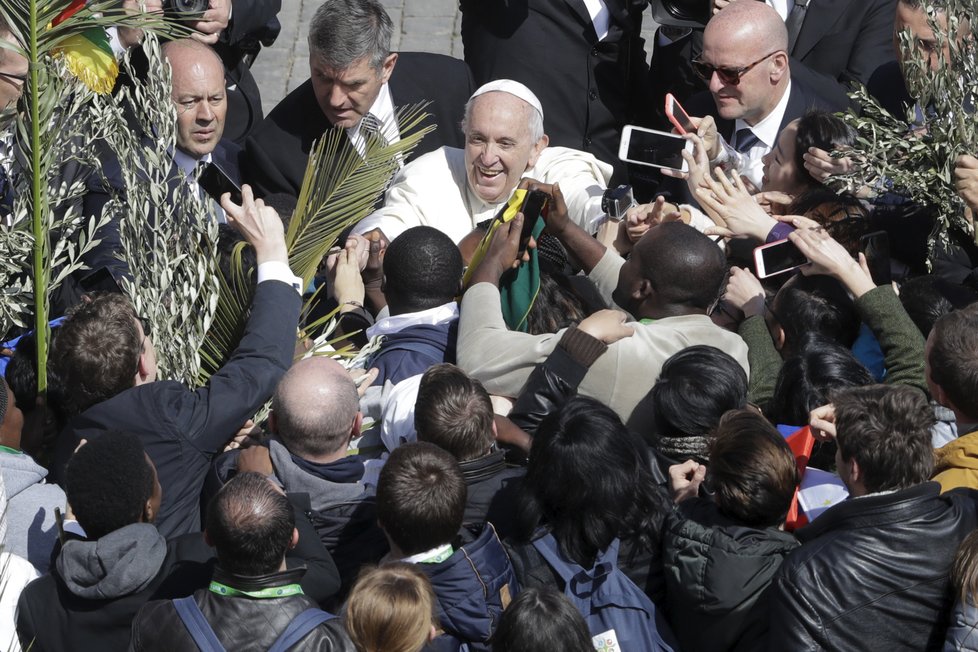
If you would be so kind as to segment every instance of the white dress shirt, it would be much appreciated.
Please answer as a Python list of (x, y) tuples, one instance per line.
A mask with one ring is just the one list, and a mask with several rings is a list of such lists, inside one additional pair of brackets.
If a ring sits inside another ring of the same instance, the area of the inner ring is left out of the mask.
[[(389, 86), (386, 82), (381, 88), (378, 96), (368, 112), (374, 115), (382, 124), (382, 134), (389, 145), (400, 141), (400, 134)], [(347, 136), (360, 155), (364, 156), (366, 148), (366, 138), (361, 132), (361, 121), (354, 126), (346, 129)]]

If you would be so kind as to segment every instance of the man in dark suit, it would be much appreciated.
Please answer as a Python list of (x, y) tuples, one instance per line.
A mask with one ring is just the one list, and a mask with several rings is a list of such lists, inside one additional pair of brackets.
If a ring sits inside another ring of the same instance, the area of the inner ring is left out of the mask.
[(781, 129), (813, 107), (834, 111), (844, 109), (844, 97), (832, 99), (821, 96), (813, 89), (810, 73), (789, 68), (787, 52), (788, 36), (784, 23), (774, 9), (763, 3), (744, 0), (729, 5), (711, 19), (704, 33), (704, 48), (701, 57), (692, 64), (708, 85), (709, 91), (693, 97), (686, 107), (692, 116), (714, 116), (719, 135), (736, 150), (736, 155), (724, 150), (716, 142), (710, 149), (710, 158), (714, 163), (728, 155), (736, 159), (737, 170), (759, 188), (761, 184), (762, 157), (774, 148)]
[(50, 363), (64, 390), (68, 409), (75, 414), (60, 436), (55, 464), (61, 467), (82, 438), (90, 440), (111, 429), (137, 434), (157, 470), (164, 495), (155, 521), (159, 532), (167, 538), (200, 530), (200, 493), (212, 458), (228, 443), (251, 415), (267, 400), (292, 361), (300, 306), (301, 281), (290, 272), (282, 221), (274, 210), (253, 199), (249, 188), (244, 187), (241, 207), (226, 200), (223, 205), (230, 224), (238, 229), (256, 252), (258, 282), (243, 338), (227, 363), (202, 387), (193, 392), (177, 381), (157, 381), (157, 368), (152, 336), (127, 299), (117, 294), (104, 294), (79, 307), (60, 329), (58, 344), (52, 347)]
[[(791, 17), (797, 10), (794, 0), (786, 0), (778, 14), (790, 24), (801, 21), (794, 39), (789, 35), (788, 51), (792, 73), (804, 76), (817, 94), (828, 97), (839, 97), (851, 82), (866, 84), (875, 69), (894, 58), (891, 37), (896, 0), (809, 0), (799, 16)], [(650, 79), (655, 97), (653, 107), (659, 115), (660, 126), (666, 127), (663, 107), (665, 94), (670, 91), (681, 100), (704, 88), (702, 82), (692, 71), (690, 63), (701, 56), (703, 48), (703, 30), (698, 28), (686, 29), (665, 27), (660, 29), (651, 66)], [(734, 1), (714, 0), (714, 7), (721, 8)]]
[(626, 165), (618, 159), (618, 148), (623, 124), (644, 124), (650, 114), (646, 80), (648, 69), (641, 31), (643, 10), (648, 6), (647, 0), (596, 0), (599, 10), (593, 17), (585, 0), (525, 0), (518, 2), (499, 0), (461, 0), (462, 32), (466, 61), (472, 70), (477, 86), (499, 79), (512, 79), (523, 83), (534, 90), (542, 103), (550, 145), (582, 150), (615, 167), (612, 184), (623, 183), (627, 180)]
[[(224, 84), (224, 68), (212, 48), (196, 40), (182, 39), (164, 44), (164, 54), (172, 69), (172, 99), (177, 109), (176, 146), (172, 152), (173, 160), (168, 177), (168, 196), (172, 199), (185, 183), (189, 192), (204, 193), (197, 183), (203, 164), (216, 166), (239, 187), (241, 182), (238, 162), (240, 147), (223, 138), (228, 105)], [(100, 271), (107, 269), (116, 283), (128, 274), (128, 265), (116, 256), (121, 249), (118, 224), (113, 220), (99, 231), (100, 243), (83, 257), (90, 272), (82, 272), (81, 284), (84, 289), (91, 278), (101, 278)], [(110, 197), (126, 190), (120, 162), (113, 154), (105, 157), (101, 177), (90, 177), (83, 205), (83, 216), (100, 215)], [(212, 206), (220, 222), (224, 220), (223, 210), (216, 206)]]
[(464, 104), (472, 92), (471, 78), (464, 63), (443, 55), (389, 52), (393, 24), (379, 0), (329, 0), (318, 9), (310, 24), (309, 39), (311, 79), (289, 94), (247, 140), (243, 176), (262, 196), (280, 192), (298, 196), (310, 152), (314, 143), (332, 126), (346, 130), (349, 146), (363, 153), (368, 133), (377, 133), (389, 143), (401, 138), (395, 112), (397, 107), (432, 101), (426, 110), (431, 115), (421, 126), (436, 125), (436, 130), (426, 136), (407, 160), (446, 145), (461, 148), (463, 141), (460, 127)]

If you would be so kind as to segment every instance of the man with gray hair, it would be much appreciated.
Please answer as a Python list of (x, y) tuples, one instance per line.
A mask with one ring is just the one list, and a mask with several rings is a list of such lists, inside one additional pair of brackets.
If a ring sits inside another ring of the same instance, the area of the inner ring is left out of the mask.
[(591, 154), (563, 147), (548, 147), (549, 139), (543, 129), (544, 119), (541, 103), (535, 94), (523, 84), (512, 80), (498, 80), (479, 87), (466, 104), (463, 128), (465, 135), (465, 148), (442, 147), (405, 166), (398, 174), (386, 194), (384, 206), (356, 225), (354, 233), (366, 233), (378, 228), (391, 241), (412, 226), (430, 225), (449, 235), (457, 244), (480, 223), (493, 217), (508, 200), (524, 176), (546, 183), (559, 183), (573, 221), (589, 232), (595, 232), (604, 214), (600, 201), (612, 173), (611, 166), (598, 160)]
[(424, 138), (414, 152), (415, 157), (444, 145), (461, 146), (462, 140), (458, 127), (462, 117), (462, 108), (472, 89), (471, 77), (464, 62), (439, 54), (389, 51), (393, 25), (380, 0), (326, 0), (315, 13), (309, 29), (309, 57), (311, 78), (285, 98), (253, 133), (246, 145), (245, 176), (264, 195), (280, 192), (298, 196), (310, 151), (314, 143), (332, 126), (345, 129), (350, 147), (363, 154), (368, 133), (376, 133), (388, 142), (396, 142), (400, 137), (396, 108), (428, 101), (429, 118), (420, 126), (435, 125), (436, 129)]

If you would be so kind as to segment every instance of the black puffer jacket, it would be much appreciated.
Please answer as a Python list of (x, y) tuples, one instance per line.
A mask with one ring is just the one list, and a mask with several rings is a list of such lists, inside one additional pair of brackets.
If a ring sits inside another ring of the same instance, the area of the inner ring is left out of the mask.
[(754, 650), (763, 648), (766, 643), (769, 613), (768, 588), (784, 558), (800, 545), (793, 535), (774, 529), (757, 529), (741, 526), (721, 515), (711, 500), (694, 498), (683, 502), (667, 520), (663, 543), (663, 553), (666, 578), (666, 605), (670, 622), (683, 650)]
[[(313, 601), (302, 594), (279, 598), (256, 599), (246, 596), (224, 596), (205, 589), (194, 592), (194, 598), (220, 642), (226, 650), (267, 651), (293, 619), (307, 609), (318, 607)], [(177, 613), (172, 600), (148, 602), (140, 611), (133, 622), (130, 650), (141, 652), (180, 650), (196, 650), (197, 646)], [(292, 649), (331, 652), (356, 652), (338, 617), (321, 624), (297, 643)], [(299, 582), (303, 573), (301, 569), (281, 572), (254, 578), (247, 578), (225, 574), (218, 566), (214, 575), (214, 580), (243, 591), (253, 591)]]
[(803, 545), (785, 560), (772, 586), (770, 650), (923, 650), (942, 649), (953, 598), (947, 574), (961, 540), (978, 526), (975, 502), (978, 492), (960, 489), (941, 495), (939, 483), (929, 482), (905, 490), (850, 499), (825, 511), (816, 521), (796, 533)]

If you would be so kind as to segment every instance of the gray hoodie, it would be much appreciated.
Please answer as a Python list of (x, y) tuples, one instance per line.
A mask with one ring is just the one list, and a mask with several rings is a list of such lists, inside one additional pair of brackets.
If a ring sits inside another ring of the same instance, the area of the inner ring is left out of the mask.
[(66, 497), (61, 487), (43, 482), (48, 472), (25, 453), (0, 452), (0, 469), (8, 500), (6, 511), (6, 533), (3, 540), (4, 550), (27, 559), (43, 574), (49, 569), (51, 554), (57, 538), (57, 531), (54, 508), (66, 509)]
[(135, 593), (145, 588), (158, 574), (167, 553), (167, 543), (154, 525), (146, 523), (134, 523), (121, 528), (96, 540), (72, 540), (65, 544), (56, 562), (57, 571), (69, 590), (77, 596), (88, 599), (114, 599)]

